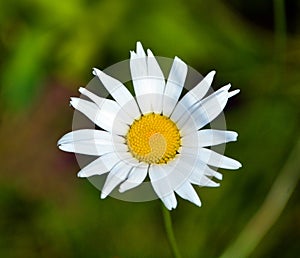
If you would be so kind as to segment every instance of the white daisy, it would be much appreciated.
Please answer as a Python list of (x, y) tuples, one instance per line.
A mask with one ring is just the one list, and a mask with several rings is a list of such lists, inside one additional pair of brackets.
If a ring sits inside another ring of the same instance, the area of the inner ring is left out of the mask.
[(237, 133), (232, 131), (208, 129), (201, 129), (217, 117), (223, 110), (229, 98), (237, 94), (240, 90), (229, 91), (230, 83), (205, 98), (215, 75), (215, 70), (205, 76), (202, 81), (180, 99), (188, 71), (188, 66), (176, 56), (173, 62), (167, 81), (165, 79), (157, 60), (148, 48), (147, 55), (139, 41), (135, 52), (131, 50), (130, 69), (135, 96), (119, 81), (96, 69), (92, 72), (100, 80), (114, 100), (99, 97), (85, 88), (79, 88), (80, 93), (87, 97), (90, 101), (80, 98), (71, 98), (71, 105), (77, 110), (82, 113), (101, 129), (83, 129), (70, 132), (63, 136), (58, 142), (59, 148), (64, 151), (96, 156), (100, 156), (77, 173), (79, 177), (87, 177), (108, 173), (105, 183), (101, 192), (101, 198), (105, 198), (113, 189), (119, 185), (119, 191), (123, 192), (138, 186), (143, 183), (148, 175), (155, 192), (169, 210), (176, 208), (177, 204), (175, 193), (198, 206), (202, 206), (200, 200), (192, 185), (216, 187), (220, 185), (210, 179), (214, 177), (221, 180), (222, 175), (210, 167), (232, 169), (238, 169), (242, 165), (237, 161), (217, 153), (207, 147), (225, 143), (237, 140)]

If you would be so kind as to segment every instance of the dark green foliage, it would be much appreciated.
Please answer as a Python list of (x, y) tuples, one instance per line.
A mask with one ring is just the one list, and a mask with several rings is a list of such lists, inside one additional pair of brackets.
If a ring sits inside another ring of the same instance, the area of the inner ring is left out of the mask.
[[(103, 69), (117, 62), (129, 58), (129, 50), (134, 50), (136, 41), (140, 41), (157, 55), (172, 58), (176, 55), (204, 75), (214, 68), (217, 72), (213, 85), (214, 89), (231, 82), (233, 89), (240, 88), (242, 92), (230, 100), (225, 110), (227, 128), (239, 132), (239, 142), (227, 145), (226, 154), (242, 162), (243, 168), (235, 172), (223, 171), (224, 179), (220, 188), (214, 189), (198, 188), (198, 192), (204, 205), (199, 208), (181, 199), (177, 209), (172, 212), (175, 232), (183, 257), (218, 257), (232, 243), (261, 205), (299, 137), (300, 70), (299, 25), (293, 15), (300, 7), (293, 3), (294, 12), (288, 7), (288, 32), (285, 51), (278, 55), (273, 26), (272, 2), (263, 4), (259, 0), (249, 7), (245, 1), (160, 1), (116, 0), (86, 1), (31, 0), (27, 1), (0, 1), (0, 92), (1, 135), (0, 154), (1, 158), (0, 187), (0, 257), (12, 258), (27, 257), (112, 257), (172, 257), (165, 234), (159, 201), (144, 203), (128, 203), (111, 198), (100, 200), (98, 191), (85, 180), (77, 179), (76, 174), (78, 168), (73, 155), (64, 153), (56, 149), (56, 140), (71, 128), (73, 110), (68, 107), (69, 97), (79, 95), (76, 89), (87, 84), (92, 77), (91, 67)], [(250, 257), (296, 257), (300, 250), (298, 242), (300, 229), (299, 214), (298, 187), (283, 213)]]

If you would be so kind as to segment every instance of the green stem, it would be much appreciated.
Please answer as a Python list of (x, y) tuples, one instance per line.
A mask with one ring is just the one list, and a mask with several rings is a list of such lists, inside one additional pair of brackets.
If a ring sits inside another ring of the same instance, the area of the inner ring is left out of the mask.
[(173, 230), (171, 216), (169, 210), (166, 209), (164, 205), (162, 205), (162, 210), (165, 227), (169, 243), (173, 253), (174, 258), (181, 258), (181, 257), (176, 241)]

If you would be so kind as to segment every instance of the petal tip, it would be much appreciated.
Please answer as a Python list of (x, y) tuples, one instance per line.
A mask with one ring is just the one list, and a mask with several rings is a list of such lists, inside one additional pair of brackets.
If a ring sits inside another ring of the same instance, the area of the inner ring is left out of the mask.
[(130, 55), (131, 59), (137, 58), (136, 57), (136, 53), (134, 51), (130, 51)]
[(242, 165), (239, 161), (235, 160), (234, 159), (235, 163), (234, 165), (236, 165), (230, 169), (236, 170), (241, 168), (242, 166)]
[(216, 178), (219, 180), (223, 180), (223, 173), (222, 175), (221, 173), (217, 175)]
[(239, 89), (229, 92), (229, 98), (234, 96), (240, 92), (240, 89)]
[(102, 192), (100, 196), (101, 199), (105, 199), (107, 196), (107, 194), (103, 192)]
[(77, 177), (80, 178), (86, 178), (85, 172), (84, 174), (81, 170), (81, 172), (77, 173)]
[(70, 100), (70, 105), (75, 108), (76, 108), (77, 105), (79, 101), (77, 97), (71, 97)]
[(238, 133), (233, 131), (232, 131), (231, 135), (230, 139), (231, 137), (230, 141), (237, 141), (238, 135)]
[(122, 183), (119, 188), (119, 192), (122, 193), (124, 193), (127, 189), (124, 187), (122, 187)]
[(216, 73), (216, 72), (217, 71), (213, 70), (211, 71), (203, 78), (204, 82), (205, 82), (210, 86), (212, 84), (214, 77)]
[[(223, 89), (227, 91), (229, 91), (229, 90), (231, 87), (231, 83), (228, 83), (228, 84), (221, 88), (222, 89)], [(229, 92), (229, 94), (230, 94), (230, 93)]]
[(149, 49), (147, 49), (147, 53), (148, 57), (154, 57), (153, 52)]
[(61, 146), (64, 141), (66, 134), (60, 138), (57, 142), (57, 147)]
[(79, 92), (83, 94), (83, 92), (87, 91), (86, 90), (84, 87), (80, 87), (78, 90)]
[(96, 76), (100, 76), (99, 75), (101, 72), (102, 71), (96, 68), (92, 68), (92, 74)]
[(195, 205), (199, 207), (203, 206), (202, 205), (201, 201), (199, 199), (199, 203), (198, 201), (193, 203), (195, 204)]
[(140, 41), (139, 40), (136, 44), (136, 54), (141, 57), (144, 57), (146, 55), (144, 51), (143, 47)]
[(136, 49), (140, 47), (142, 47), (141, 41), (137, 41), (136, 44)]

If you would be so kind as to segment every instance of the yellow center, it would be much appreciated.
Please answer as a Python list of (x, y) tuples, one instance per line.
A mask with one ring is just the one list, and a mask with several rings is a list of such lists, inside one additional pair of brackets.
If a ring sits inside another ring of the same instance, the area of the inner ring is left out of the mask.
[(180, 146), (181, 141), (179, 131), (175, 123), (167, 117), (159, 114), (150, 113), (152, 114), (142, 115), (139, 119), (134, 121), (129, 130), (126, 136), (126, 141), (129, 149), (133, 156), (140, 161), (152, 164), (155, 163), (157, 164), (166, 163), (174, 158)]

